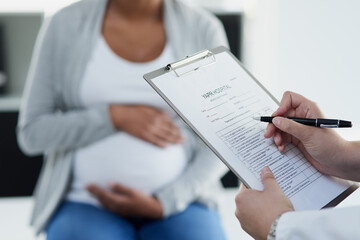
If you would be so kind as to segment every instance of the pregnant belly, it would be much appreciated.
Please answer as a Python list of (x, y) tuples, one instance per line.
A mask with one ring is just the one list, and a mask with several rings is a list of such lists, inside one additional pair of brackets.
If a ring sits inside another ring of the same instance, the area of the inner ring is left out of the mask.
[(183, 171), (186, 166), (187, 162), (183, 146), (181, 145), (170, 145), (165, 148), (160, 148), (125, 133), (119, 133), (77, 151), (74, 164), (74, 179), (72, 189), (83, 189), (89, 184), (94, 183), (104, 187), (111, 182), (115, 182), (142, 191), (143, 193), (150, 194), (175, 180)]

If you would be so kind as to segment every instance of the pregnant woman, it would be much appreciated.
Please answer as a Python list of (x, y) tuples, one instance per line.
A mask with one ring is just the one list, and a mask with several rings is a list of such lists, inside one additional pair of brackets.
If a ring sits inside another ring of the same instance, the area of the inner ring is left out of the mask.
[(227, 44), (223, 28), (217, 19), (203, 11), (194, 9), (174, 0), (83, 0), (59, 11), (43, 27), (39, 36), (25, 92), (18, 125), (18, 139), (23, 151), (29, 154), (45, 154), (44, 165), (36, 189), (32, 224), (38, 232), (45, 231), (48, 239), (196, 239), (225, 239), (218, 216), (214, 208), (214, 201), (207, 194), (224, 172), (222, 164), (151, 88), (143, 79), (142, 75), (192, 53), (205, 49)]

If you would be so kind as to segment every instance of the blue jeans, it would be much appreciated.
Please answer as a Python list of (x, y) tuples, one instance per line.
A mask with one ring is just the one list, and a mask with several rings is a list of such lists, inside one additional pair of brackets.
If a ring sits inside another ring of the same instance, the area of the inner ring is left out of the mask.
[(161, 220), (129, 219), (121, 217), (109, 211), (88, 204), (73, 202), (64, 202), (59, 209), (50, 222), (47, 228), (47, 240), (144, 240), (213, 240), (224, 240), (225, 236), (221, 226), (218, 214), (214, 210), (210, 210), (202, 205), (194, 203), (182, 212)]

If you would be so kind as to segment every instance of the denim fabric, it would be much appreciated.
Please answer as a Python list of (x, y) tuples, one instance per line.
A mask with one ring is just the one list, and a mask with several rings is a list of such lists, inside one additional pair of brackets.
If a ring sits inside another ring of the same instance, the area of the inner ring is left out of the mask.
[(216, 211), (210, 210), (201, 204), (192, 203), (187, 209), (182, 212), (160, 220), (155, 220), (135, 218), (124, 218), (104, 209), (88, 204), (73, 202), (64, 202), (54, 216), (47, 228), (47, 240), (62, 240), (66, 239), (77, 240), (163, 240), (224, 240), (225, 236), (221, 226), (219, 217)]

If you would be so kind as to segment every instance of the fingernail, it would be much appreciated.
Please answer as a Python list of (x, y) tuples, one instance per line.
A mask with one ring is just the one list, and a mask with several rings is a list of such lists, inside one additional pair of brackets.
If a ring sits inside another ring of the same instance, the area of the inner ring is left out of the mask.
[(269, 174), (273, 174), (272, 173), (271, 169), (267, 166), (265, 166), (262, 170), (262, 174), (261, 172), (262, 176), (264, 176)]
[(274, 141), (275, 143), (279, 143), (280, 139), (280, 136), (279, 135), (275, 135), (274, 137)]
[(281, 119), (277, 117), (272, 120), (273, 124), (277, 125), (277, 126), (281, 124)]
[(283, 152), (285, 148), (285, 146), (284, 145), (280, 145), (279, 147), (278, 145), (278, 149), (280, 153), (284, 153)]

